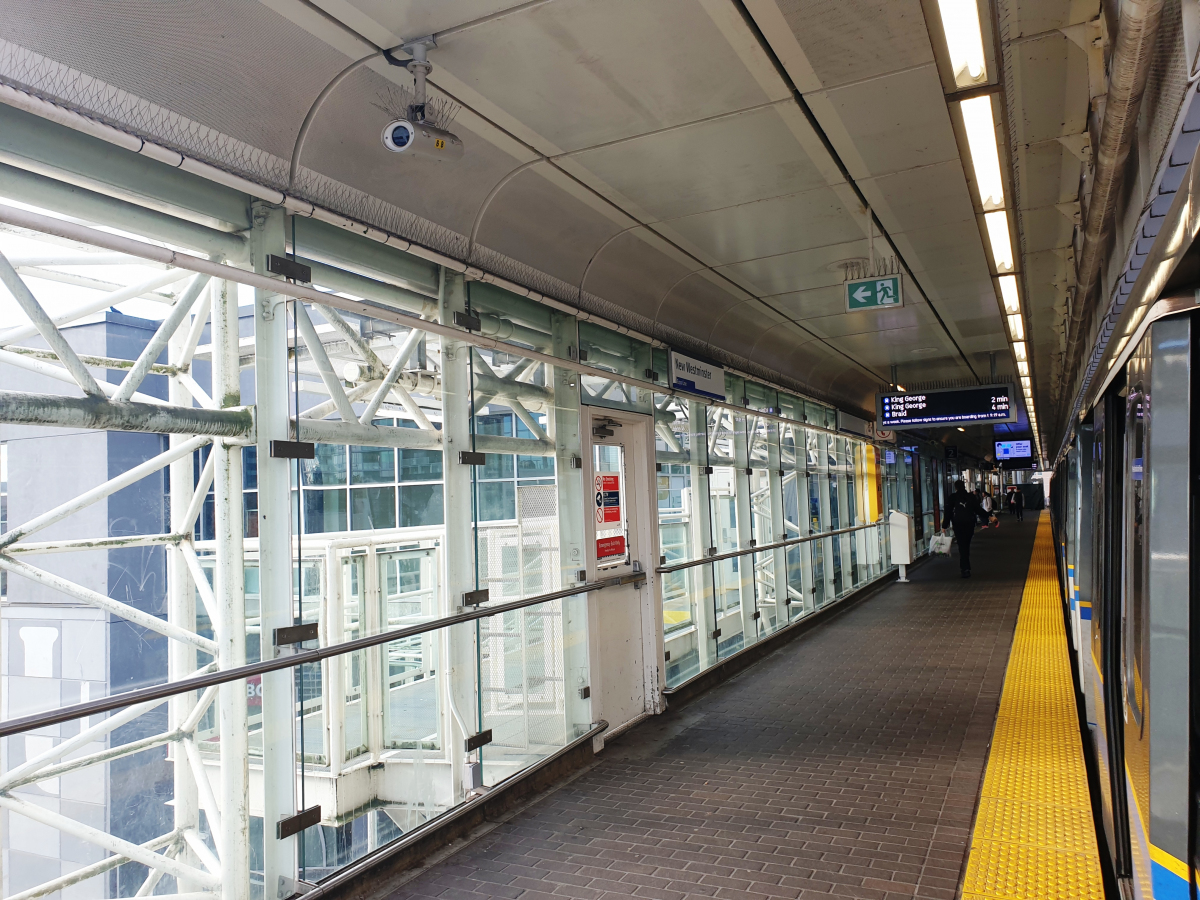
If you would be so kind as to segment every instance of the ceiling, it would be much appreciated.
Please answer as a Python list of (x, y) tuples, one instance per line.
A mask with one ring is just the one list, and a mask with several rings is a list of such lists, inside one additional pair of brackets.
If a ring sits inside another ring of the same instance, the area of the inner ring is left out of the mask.
[[(465, 140), (466, 156), (455, 164), (390, 155), (380, 143), (388, 87), (412, 82), (407, 72), (377, 60), (348, 77), (321, 108), (305, 145), (301, 166), (421, 218), (480, 258), (500, 255), (547, 276), (557, 287), (600, 297), (657, 337), (685, 336), (783, 374), (844, 405), (873, 411), (873, 394), (895, 365), (899, 382), (932, 383), (1014, 373), (981, 229), (979, 201), (964, 169), (965, 139), (946, 94), (953, 90), (934, 0), (547, 0), (516, 5), (515, 0), (261, 0), (175, 0), (8, 0), (0, 38), (48, 57), (287, 163), (304, 116), (323, 87), (352, 60), (439, 31), (430, 83), (464, 105), (452, 127)], [(1075, 197), (1079, 163), (1057, 136), (1084, 132), (1088, 98), (1086, 65), (1060, 28), (1095, 16), (1097, 4), (1068, 0), (1000, 0), (991, 72), (1002, 72), (1009, 122), (1036, 388), (1052, 371), (1053, 308), (1062, 294), (1073, 222), (1057, 205)], [(893, 255), (889, 240), (908, 271), (903, 309), (846, 313), (843, 261)], [(887, 235), (870, 225), (863, 198)], [(981, 2), (992, 42), (992, 12)]]

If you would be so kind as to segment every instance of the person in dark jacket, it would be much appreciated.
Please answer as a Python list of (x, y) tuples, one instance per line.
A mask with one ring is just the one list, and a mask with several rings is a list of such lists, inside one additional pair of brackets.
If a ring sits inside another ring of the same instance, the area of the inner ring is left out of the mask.
[(1023, 521), (1023, 515), (1025, 500), (1023, 493), (1019, 487), (1013, 491), (1012, 500), (1012, 505), (1017, 521)]
[(966, 490), (964, 482), (959, 480), (954, 483), (954, 491), (947, 504), (942, 526), (943, 530), (953, 527), (954, 533), (959, 549), (961, 575), (965, 578), (971, 576), (970, 559), (970, 545), (976, 521), (981, 509), (980, 502), (976, 495)]

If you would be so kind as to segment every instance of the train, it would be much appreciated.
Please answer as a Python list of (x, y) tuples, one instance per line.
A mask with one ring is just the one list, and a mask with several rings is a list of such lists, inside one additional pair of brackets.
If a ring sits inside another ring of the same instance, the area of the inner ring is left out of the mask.
[(1064, 607), (1087, 727), (1084, 739), (1094, 782), (1100, 842), (1122, 900), (1195, 900), (1197, 894), (1198, 836), (1200, 813), (1200, 567), (1195, 547), (1200, 538), (1200, 409), (1193, 415), (1193, 403), (1200, 401), (1200, 313), (1191, 303), (1160, 303), (1154, 306), (1073, 420), (1051, 480), (1050, 503)]

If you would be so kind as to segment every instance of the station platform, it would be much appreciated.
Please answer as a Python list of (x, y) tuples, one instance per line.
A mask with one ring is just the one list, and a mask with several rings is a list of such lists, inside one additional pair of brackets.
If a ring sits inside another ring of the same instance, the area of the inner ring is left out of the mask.
[(647, 721), (609, 744), (591, 768), (435, 865), (395, 886), (391, 900), (438, 898), (652, 898), (853, 897), (861, 900), (1103, 897), (1055, 576), (1049, 519), (1032, 512), (1022, 524), (1005, 517), (1000, 528), (975, 532), (972, 579), (960, 579), (956, 558), (935, 558), (914, 569), (910, 584), (895, 584), (853, 604), (744, 672), (679, 709)]

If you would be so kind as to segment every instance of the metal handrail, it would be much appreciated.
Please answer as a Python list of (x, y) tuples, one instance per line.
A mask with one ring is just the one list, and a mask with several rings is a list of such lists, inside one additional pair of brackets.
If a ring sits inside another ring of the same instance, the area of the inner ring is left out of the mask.
[(884, 521), (882, 518), (873, 523), (822, 532), (725, 553), (658, 567), (654, 570), (659, 574), (665, 574), (710, 563), (721, 561), (755, 553), (782, 548), (824, 538), (883, 525)]
[(629, 574), (583, 583), (569, 588), (494, 606), (484, 607), (412, 626), (390, 630), (352, 640), (313, 649), (300, 651), (276, 658), (163, 683), (45, 712), (0, 722), (0, 738), (154, 700), (166, 699), (176, 695), (343, 655), (358, 650), (521, 609), (554, 600), (617, 586), (645, 581), (648, 573), (635, 571)]

